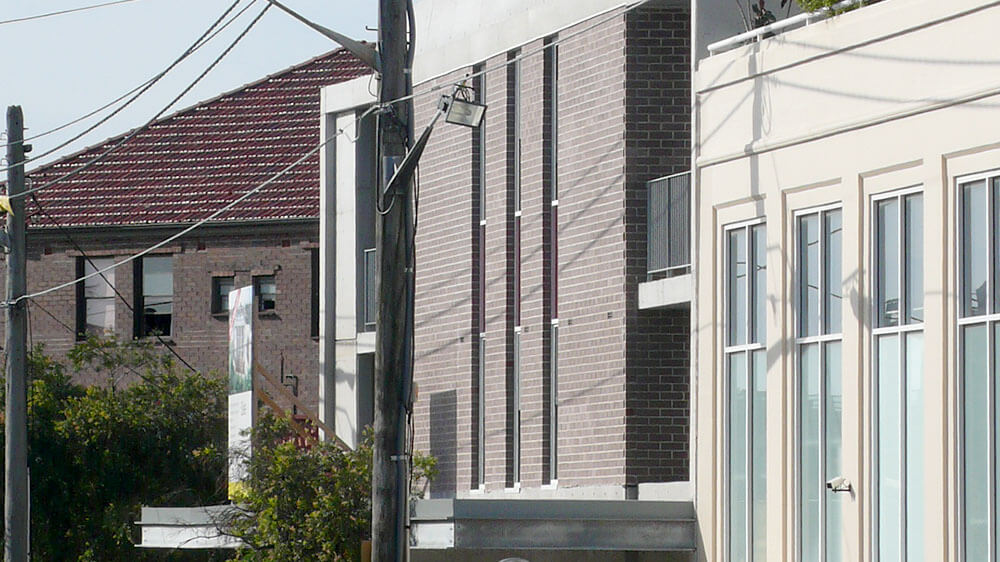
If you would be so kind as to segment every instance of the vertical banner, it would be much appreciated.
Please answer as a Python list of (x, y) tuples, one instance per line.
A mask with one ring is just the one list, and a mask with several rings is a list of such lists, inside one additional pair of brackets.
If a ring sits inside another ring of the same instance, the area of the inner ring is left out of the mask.
[(228, 493), (230, 500), (245, 478), (251, 451), (251, 444), (248, 432), (252, 427), (255, 403), (252, 386), (252, 368), (253, 362), (252, 341), (253, 291), (251, 285), (233, 290), (228, 294), (229, 312), (229, 362), (228, 429)]

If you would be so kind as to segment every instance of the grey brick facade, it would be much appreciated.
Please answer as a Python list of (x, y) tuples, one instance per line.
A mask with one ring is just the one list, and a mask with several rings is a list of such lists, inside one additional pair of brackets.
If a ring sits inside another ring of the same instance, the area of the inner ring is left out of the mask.
[[(646, 277), (646, 180), (686, 170), (689, 165), (689, 15), (685, 9), (644, 8), (620, 15), (579, 35), (572, 34), (593, 24), (591, 20), (562, 31), (558, 60), (558, 429), (558, 487), (619, 486), (688, 479), (689, 315), (687, 310), (638, 310), (637, 287)], [(442, 474), (431, 493), (441, 496), (465, 495), (478, 486), (477, 447), (485, 449), (485, 490), (489, 493), (511, 487), (513, 468), (512, 415), (515, 308), (514, 149), (511, 70), (509, 66), (486, 75), (485, 210), (479, 216), (475, 130), (440, 125), (421, 160), (417, 242), (416, 349), (415, 377), (421, 394), (415, 408), (416, 447), (438, 457)], [(520, 225), (520, 372), (521, 440), (520, 487), (537, 489), (549, 480), (548, 381), (552, 285), (548, 271), (551, 247), (544, 62), (540, 39), (521, 46), (520, 97), (520, 171), (522, 195)], [(478, 315), (485, 315), (485, 412), (478, 412)], [(438, 101), (424, 96), (416, 101), (418, 130), (432, 115)], [(472, 72), (470, 67), (439, 78), (437, 84), (451, 83)], [(483, 61), (488, 69), (506, 62), (508, 52)], [(485, 443), (478, 443), (478, 415), (485, 420)], [(479, 218), (485, 220), (486, 240), (478, 241)], [(479, 271), (479, 252), (485, 252), (485, 271)], [(480, 275), (486, 290), (480, 296)]]

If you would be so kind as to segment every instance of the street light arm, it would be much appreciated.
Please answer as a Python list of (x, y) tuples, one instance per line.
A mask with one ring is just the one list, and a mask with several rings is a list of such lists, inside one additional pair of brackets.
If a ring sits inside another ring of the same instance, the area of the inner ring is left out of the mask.
[(311, 21), (283, 4), (277, 0), (269, 0), (267, 1), (301, 22), (347, 49), (362, 61), (377, 72), (381, 72), (381, 67), (379, 55), (375, 48), (370, 45), (357, 41), (337, 32)]

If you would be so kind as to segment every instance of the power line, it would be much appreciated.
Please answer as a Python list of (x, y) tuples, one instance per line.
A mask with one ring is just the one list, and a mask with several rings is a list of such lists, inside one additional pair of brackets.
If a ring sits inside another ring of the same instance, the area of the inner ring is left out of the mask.
[[(62, 224), (46, 211), (37, 197), (31, 196), (40, 213), (50, 220), (77, 251), (96, 271), (97, 266), (86, 252), (75, 240), (66, 228)], [(153, 332), (152, 334), (157, 340), (161, 344), (186, 367), (193, 372), (199, 371), (194, 367), (171, 346), (159, 333)], [(110, 280), (101, 272), (100, 277), (111, 289), (133, 315), (135, 314), (135, 310), (133, 306)]]
[(29, 21), (56, 16), (95, 9), (115, 5), (137, 1), (135, 0), (117, 0), (115, 1), (69, 9), (47, 13), (0, 21), (0, 25)]
[[(247, 199), (275, 181), (280, 177), (303, 162), (346, 131), (342, 129), (313, 148), (296, 160), (275, 173), (262, 183), (251, 189), (236, 199), (179, 232), (141, 251), (111, 265), (73, 280), (33, 293), (20, 297), (13, 302), (9, 301), (1, 304), (9, 306), (23, 299), (34, 298), (72, 286), (77, 283), (112, 270), (122, 265), (129, 263), (154, 251), (182, 237), (216, 218)], [(372, 106), (354, 121), (355, 125), (376, 110), (378, 106)]]
[(125, 136), (118, 142), (100, 154), (78, 167), (55, 179), (17, 194), (10, 195), (10, 199), (15, 199), (38, 192), (50, 186), (68, 179), (88, 169), (114, 151), (148, 128), (178, 101), (192, 89), (216, 66), (225, 58), (259, 21), (272, 5), (267, 4), (239, 35), (213, 62), (180, 93), (148, 121)]
[[(228, 204), (179, 232), (140, 252), (104, 268), (74, 280), (57, 285), (41, 291), (23, 296), (13, 302), (4, 302), (0, 305), (7, 306), (26, 298), (35, 298), (73, 285), (131, 262), (182, 237), (216, 218), (261, 190), (320, 150), (330, 142), (345, 133), (345, 129), (340, 129), (336, 133), (313, 148), (297, 160), (277, 172), (260, 184)], [(541, 48), (533, 50), (468, 76), (463, 80), (501, 70), (515, 62), (542, 53), (547, 49), (567, 41), (610, 21), (647, 3), (652, 0), (640, 0), (628, 6), (621, 12), (617, 12), (573, 33), (563, 36)], [(453, 87), (461, 83), (435, 86), (426, 90), (379, 104), (374, 104), (354, 120), (352, 125), (356, 126), (365, 118), (374, 112), (385, 112), (385, 108), (406, 100), (425, 96), (448, 87)], [(32, 194), (67, 178), (63, 177), (25, 191), (22, 195)], [(89, 163), (90, 164), (103, 157), (106, 153)], [(266, 6), (258, 18), (267, 10)]]
[[(149, 84), (158, 80), (163, 73), (159, 73), (113, 100), (98, 108), (82, 116), (61, 125), (34, 135), (28, 137), (21, 142), (29, 141), (40, 138), (64, 129), (91, 117), (112, 106)], [(196, 42), (193, 48), (190, 52), (192, 54), (216, 37), (251, 7), (253, 6), (253, 1), (234, 15), (208, 37)], [(31, 158), (31, 160), (38, 160), (41, 156)]]
[[(75, 338), (76, 331), (71, 327), (60, 319), (53, 313), (34, 299), (30, 299), (28, 302), (39, 309), (59, 325), (71, 333)], [(121, 363), (122, 366), (131, 373), (145, 382), (154, 386), (162, 390), (162, 387), (156, 382), (126, 363)], [(109, 361), (117, 361), (108, 351), (101, 347), (96, 347), (97, 351)]]
[[(28, 163), (36, 161), (57, 151), (74, 142), (92, 131), (118, 114), (139, 98), (168, 73), (207, 41), (206, 38), (219, 24), (242, 0), (235, 0), (233, 4), (215, 20), (209, 28), (176, 59), (169, 66), (132, 92), (139, 91), (122, 105), (106, 116), (76, 135), (43, 153), (9, 166), (24, 166)], [(247, 8), (254, 4), (252, 0)], [(123, 98), (118, 98), (113, 104)], [(93, 112), (85, 118), (97, 112)]]

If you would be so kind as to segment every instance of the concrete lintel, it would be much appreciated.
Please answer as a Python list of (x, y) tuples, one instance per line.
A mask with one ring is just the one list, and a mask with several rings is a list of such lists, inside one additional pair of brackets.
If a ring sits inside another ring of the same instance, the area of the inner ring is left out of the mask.
[(354, 79), (326, 86), (321, 89), (321, 110), (322, 114), (339, 113), (374, 104), (378, 98), (370, 92), (376, 88), (372, 85), (376, 79), (371, 75), (366, 75)]
[(690, 305), (693, 294), (693, 277), (691, 273), (642, 283), (639, 284), (639, 309), (645, 309), (665, 307), (677, 307), (682, 308)]

